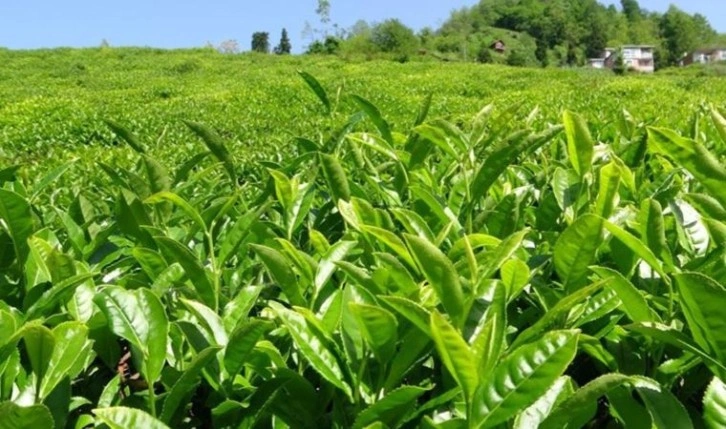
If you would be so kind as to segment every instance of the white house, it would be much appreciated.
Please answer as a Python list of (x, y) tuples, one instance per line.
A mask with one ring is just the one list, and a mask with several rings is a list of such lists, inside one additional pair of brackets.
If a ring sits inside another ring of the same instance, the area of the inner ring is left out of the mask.
[(700, 49), (687, 53), (681, 62), (682, 65), (699, 64), (707, 64), (722, 61), (726, 61), (726, 48), (711, 48), (707, 49)]
[(606, 48), (599, 58), (593, 58), (588, 60), (590, 66), (594, 68), (614, 68), (618, 54), (622, 56), (624, 68), (646, 73), (652, 73), (655, 71), (654, 60), (654, 46), (648, 45), (624, 45), (619, 48)]

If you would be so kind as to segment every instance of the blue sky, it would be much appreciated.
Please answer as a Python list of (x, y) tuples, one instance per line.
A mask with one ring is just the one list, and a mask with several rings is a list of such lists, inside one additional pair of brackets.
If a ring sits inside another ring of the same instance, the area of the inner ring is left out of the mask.
[[(17, 49), (64, 46), (84, 47), (98, 46), (104, 38), (113, 46), (200, 47), (208, 41), (216, 44), (229, 39), (236, 39), (243, 50), (248, 48), (253, 31), (269, 31), (273, 45), (277, 43), (281, 28), (286, 26), (292, 40), (294, 51), (298, 51), (309, 42), (301, 38), (306, 20), (316, 27), (318, 23), (315, 13), (316, 0), (195, 0), (136, 0), (114, 1), (92, 0), (0, 0), (0, 46)], [(436, 27), (446, 18), (452, 9), (475, 4), (476, 0), (332, 0), (332, 20), (343, 27), (349, 27), (359, 19), (374, 22), (395, 16), (416, 30), (426, 26)], [(715, 28), (721, 32), (726, 32), (726, 4), (721, 0), (640, 0), (640, 6), (646, 9), (664, 11), (671, 2), (691, 13), (699, 12), (707, 16)]]

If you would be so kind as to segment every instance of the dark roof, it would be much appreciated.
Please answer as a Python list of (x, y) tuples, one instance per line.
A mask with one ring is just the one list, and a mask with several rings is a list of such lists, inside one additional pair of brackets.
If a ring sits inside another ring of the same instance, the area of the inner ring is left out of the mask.
[(708, 54), (713, 53), (717, 51), (726, 51), (726, 47), (716, 47), (714, 48), (700, 48), (695, 50), (690, 53), (695, 54), (699, 54), (703, 53), (704, 54)]

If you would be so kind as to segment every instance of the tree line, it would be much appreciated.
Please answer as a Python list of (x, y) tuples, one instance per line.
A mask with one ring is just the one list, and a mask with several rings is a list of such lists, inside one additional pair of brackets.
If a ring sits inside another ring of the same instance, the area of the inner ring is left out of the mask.
[[(698, 48), (726, 45), (726, 35), (717, 33), (703, 14), (689, 14), (672, 4), (666, 12), (649, 11), (641, 7), (637, 0), (621, 0), (619, 6), (602, 4), (596, 0), (480, 0), (477, 4), (453, 11), (440, 28), (424, 28), (416, 32), (395, 18), (374, 25), (361, 20), (348, 29), (330, 28), (330, 4), (327, 0), (318, 10), (322, 25), (329, 27), (317, 33), (323, 35), (309, 45), (307, 52), (317, 54), (362, 55), (370, 57), (382, 56), (404, 61), (419, 53), (438, 55), (445, 59), (487, 62), (506, 62), (513, 65), (574, 66), (586, 64), (588, 58), (599, 57), (606, 47), (616, 47), (627, 44), (645, 44), (654, 46), (656, 67), (677, 66), (684, 54)], [(508, 48), (506, 54), (498, 54), (490, 48), (495, 40), (503, 40)]]
[[(362, 20), (347, 28), (342, 28), (331, 21), (331, 5), (329, 0), (319, 0), (316, 12), (320, 21), (316, 28), (306, 22), (305, 36), (310, 40), (305, 53), (382, 58), (406, 61), (416, 56), (425, 55), (453, 61), (505, 62), (511, 65), (574, 66), (586, 64), (588, 58), (599, 57), (606, 47), (616, 47), (627, 44), (647, 44), (655, 47), (655, 61), (658, 68), (677, 65), (686, 53), (698, 48), (726, 46), (726, 35), (717, 33), (703, 14), (689, 14), (672, 4), (666, 12), (649, 11), (641, 7), (637, 0), (621, 0), (619, 6), (602, 4), (596, 0), (481, 0), (473, 6), (454, 10), (439, 28), (425, 28), (415, 31), (395, 18), (372, 24)], [(290, 53), (292, 49), (287, 31), (283, 29), (278, 45), (271, 49), (269, 33), (256, 31), (252, 36), (251, 49), (258, 52), (284, 54)], [(507, 47), (505, 53), (492, 49), (492, 43), (501, 39)]]

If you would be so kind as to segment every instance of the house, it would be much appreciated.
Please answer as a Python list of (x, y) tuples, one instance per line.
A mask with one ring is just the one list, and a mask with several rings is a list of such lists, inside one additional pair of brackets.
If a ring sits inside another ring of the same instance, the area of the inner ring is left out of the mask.
[(615, 53), (617, 50), (613, 48), (605, 48), (600, 57), (596, 58), (592, 58), (588, 59), (588, 65), (593, 68), (599, 69), (612, 68), (614, 65)]
[(654, 46), (648, 45), (624, 45), (619, 48), (606, 48), (600, 57), (588, 59), (589, 67), (604, 69), (605, 68), (612, 69), (615, 67), (618, 56), (621, 56), (624, 68), (646, 73), (652, 73), (655, 71), (654, 60)]
[(499, 53), (503, 53), (506, 51), (506, 47), (505, 43), (501, 40), (494, 40), (489, 46), (489, 48)]
[(692, 52), (687, 53), (681, 61), (681, 65), (685, 66), (692, 64), (707, 64), (722, 61), (726, 61), (726, 48), (707, 48), (703, 49), (698, 49)]

